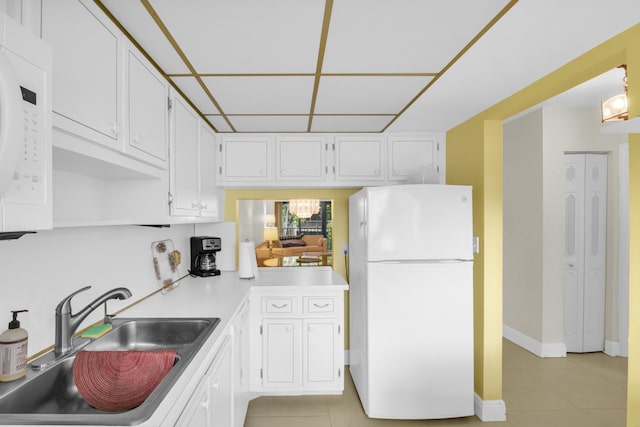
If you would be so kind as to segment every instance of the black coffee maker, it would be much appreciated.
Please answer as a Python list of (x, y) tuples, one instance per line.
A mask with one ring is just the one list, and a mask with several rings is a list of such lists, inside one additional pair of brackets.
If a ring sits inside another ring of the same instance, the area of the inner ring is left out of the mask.
[(220, 270), (216, 268), (216, 252), (221, 251), (221, 239), (218, 237), (196, 236), (190, 238), (191, 260), (189, 273), (196, 276), (204, 277), (220, 275), (221, 274)]

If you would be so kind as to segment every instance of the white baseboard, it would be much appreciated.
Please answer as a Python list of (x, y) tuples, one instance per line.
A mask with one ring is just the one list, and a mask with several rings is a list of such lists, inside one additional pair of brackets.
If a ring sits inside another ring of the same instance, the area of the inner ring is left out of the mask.
[(506, 421), (506, 403), (502, 400), (489, 400), (483, 401), (478, 395), (474, 393), (474, 410), (475, 414), (481, 421), (485, 422)]
[(604, 353), (610, 356), (621, 356), (622, 354), (621, 346), (619, 341), (611, 341), (605, 340), (604, 351)]
[(503, 336), (507, 339), (540, 357), (548, 358), (557, 357), (566, 357), (567, 352), (565, 344), (561, 342), (559, 343), (542, 343), (518, 331), (503, 324)]

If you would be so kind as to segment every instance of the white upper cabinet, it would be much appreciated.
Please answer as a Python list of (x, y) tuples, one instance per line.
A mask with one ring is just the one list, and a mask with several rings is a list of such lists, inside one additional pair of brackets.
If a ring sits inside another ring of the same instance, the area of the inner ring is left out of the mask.
[(200, 203), (200, 216), (217, 218), (218, 220), (222, 220), (223, 214), (222, 204), (224, 199), (224, 191), (216, 185), (217, 174), (216, 173), (216, 155), (217, 143), (216, 138), (211, 128), (202, 122), (200, 122), (200, 135), (199, 175)]
[(116, 27), (97, 17), (97, 7), (91, 2), (82, 2), (75, 0), (42, 1), (42, 38), (50, 44), (54, 56), (53, 67), (53, 96), (54, 126), (111, 147), (118, 148), (122, 137), (122, 109), (121, 90), (122, 80), (119, 71), (119, 34)]
[(417, 133), (413, 134), (335, 134), (313, 135), (282, 134), (246, 135), (238, 134), (223, 136), (221, 140), (219, 167), (220, 179), (217, 184), (224, 187), (338, 187), (393, 184), (407, 182), (442, 183), (441, 173), (444, 145), (444, 134)]
[(223, 136), (221, 143), (221, 158), (220, 173), (222, 182), (269, 182), (273, 179), (272, 154), (272, 148), (273, 138), (269, 136)]
[[(167, 102), (169, 83), (129, 41), (93, 1), (83, 0), (59, 0), (54, 2), (42, 2), (42, 38), (51, 45), (53, 54), (53, 126), (60, 133), (54, 137), (54, 147), (72, 151), (108, 164), (135, 171), (150, 177), (160, 177), (162, 169), (166, 169), (168, 161), (168, 115)], [(108, 146), (112, 151), (98, 149)], [(78, 169), (90, 170), (79, 165)]]
[(335, 136), (335, 181), (385, 181), (385, 166), (384, 135), (359, 135), (357, 136)]
[(166, 80), (137, 52), (129, 50), (127, 54), (128, 112), (128, 137), (124, 146), (124, 152), (142, 160), (146, 161), (159, 167), (166, 167), (168, 152), (168, 121), (169, 117), (167, 104), (169, 95), (169, 86)]
[(223, 213), (222, 203), (224, 199), (223, 190), (216, 186), (216, 136), (180, 95), (172, 94), (170, 151), (171, 155), (170, 180), (170, 214), (176, 216), (206, 217), (210, 220), (221, 220)]
[(179, 96), (172, 97), (171, 119), (171, 166), (170, 170), (171, 215), (178, 215), (199, 216), (200, 203), (198, 186), (199, 175), (196, 161), (198, 157), (198, 144), (199, 118), (193, 109)]
[(171, 215), (179, 215), (198, 216), (200, 198), (198, 190), (198, 166), (196, 162), (198, 155), (198, 117), (188, 104), (181, 97), (175, 96), (172, 98), (171, 115), (171, 166), (170, 170), (171, 182), (170, 188), (171, 198)]
[(282, 136), (276, 138), (276, 157), (277, 161), (276, 170), (276, 180), (281, 181), (325, 181), (327, 176), (326, 155), (328, 148), (326, 137), (293, 136)]
[(439, 146), (439, 135), (435, 134), (423, 134), (419, 135), (390, 135), (388, 138), (388, 159), (389, 181), (405, 181), (410, 180), (418, 182), (431, 183), (437, 183), (439, 174), (438, 156)]

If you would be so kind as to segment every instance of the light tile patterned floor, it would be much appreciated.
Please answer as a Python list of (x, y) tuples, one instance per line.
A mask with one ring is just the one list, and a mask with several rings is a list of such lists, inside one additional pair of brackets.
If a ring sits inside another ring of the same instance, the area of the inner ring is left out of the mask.
[(250, 404), (244, 427), (459, 427), (625, 427), (626, 408), (627, 358), (610, 357), (602, 353), (569, 354), (567, 358), (541, 359), (504, 339), (503, 354), (503, 395), (507, 408), (507, 421), (486, 423), (474, 417), (445, 420), (427, 420), (409, 421), (369, 419), (364, 413), (350, 377), (345, 377), (345, 393), (341, 396), (263, 397), (253, 400)]

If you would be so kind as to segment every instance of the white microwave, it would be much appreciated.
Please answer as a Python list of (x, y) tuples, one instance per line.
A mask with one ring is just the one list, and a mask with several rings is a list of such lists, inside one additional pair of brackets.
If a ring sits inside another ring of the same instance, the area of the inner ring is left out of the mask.
[(52, 172), (52, 143), (51, 72), (52, 56), (50, 47), (38, 37), (4, 14), (0, 19), (0, 233), (18, 231), (28, 231), (52, 228), (51, 178)]

